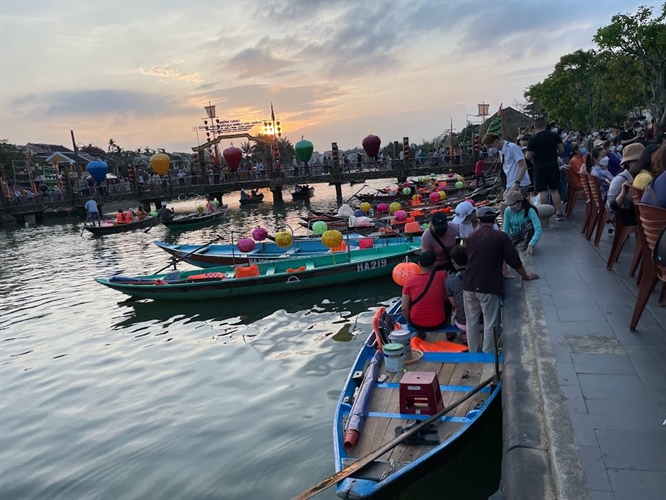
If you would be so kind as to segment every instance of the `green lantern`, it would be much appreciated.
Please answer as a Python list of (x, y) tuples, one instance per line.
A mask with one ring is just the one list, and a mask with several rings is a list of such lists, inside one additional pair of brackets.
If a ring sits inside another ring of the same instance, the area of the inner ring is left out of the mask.
[(321, 235), (328, 230), (328, 228), (326, 222), (322, 221), (317, 221), (313, 223), (312, 229), (313, 233), (317, 235)]
[(313, 152), (313, 143), (309, 141), (302, 138), (301, 141), (297, 142), (295, 146), (296, 155), (301, 162), (309, 162), (312, 156)]

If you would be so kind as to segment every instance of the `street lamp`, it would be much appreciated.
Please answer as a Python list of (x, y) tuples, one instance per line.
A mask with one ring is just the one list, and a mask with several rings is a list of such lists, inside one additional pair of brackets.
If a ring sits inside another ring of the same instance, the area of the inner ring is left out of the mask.
[(264, 123), (263, 134), (272, 138), (271, 148), (273, 157), (269, 163), (269, 177), (273, 178), (273, 167), (275, 160), (279, 158), (278, 138), (281, 137), (281, 125), (279, 120), (276, 120), (272, 103), (271, 104), (271, 116), (270, 120), (265, 120)]

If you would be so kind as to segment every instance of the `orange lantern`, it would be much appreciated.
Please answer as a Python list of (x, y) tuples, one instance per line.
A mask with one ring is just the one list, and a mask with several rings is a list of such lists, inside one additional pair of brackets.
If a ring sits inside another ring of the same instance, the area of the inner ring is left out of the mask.
[(411, 262), (402, 262), (394, 267), (392, 273), (392, 277), (395, 283), (400, 286), (404, 286), (408, 278), (413, 275), (420, 273), (420, 267), (418, 264)]
[(167, 175), (171, 161), (168, 155), (163, 153), (159, 153), (154, 155), (150, 159), (150, 163), (154, 171), (160, 176)]

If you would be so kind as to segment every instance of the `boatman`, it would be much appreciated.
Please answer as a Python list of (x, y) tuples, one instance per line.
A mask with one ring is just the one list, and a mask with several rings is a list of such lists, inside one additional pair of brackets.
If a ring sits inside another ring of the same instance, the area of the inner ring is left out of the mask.
[(158, 211), (157, 216), (158, 221), (167, 222), (173, 219), (174, 215), (173, 210), (169, 210), (167, 207), (167, 203), (162, 201), (161, 206), (162, 208)]
[(95, 219), (98, 223), (101, 228), (101, 219), (97, 204), (93, 197), (90, 197), (88, 201), (84, 205), (87, 213), (87, 217), (86, 221), (92, 221), (93, 227), (95, 224)]

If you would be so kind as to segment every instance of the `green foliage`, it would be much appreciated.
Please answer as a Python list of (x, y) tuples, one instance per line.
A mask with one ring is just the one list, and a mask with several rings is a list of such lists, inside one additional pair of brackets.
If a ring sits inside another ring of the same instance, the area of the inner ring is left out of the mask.
[(25, 161), (25, 154), (21, 152), (17, 146), (8, 142), (8, 140), (0, 140), (0, 177), (4, 176), (8, 180), (13, 177), (12, 168), (12, 161)]

